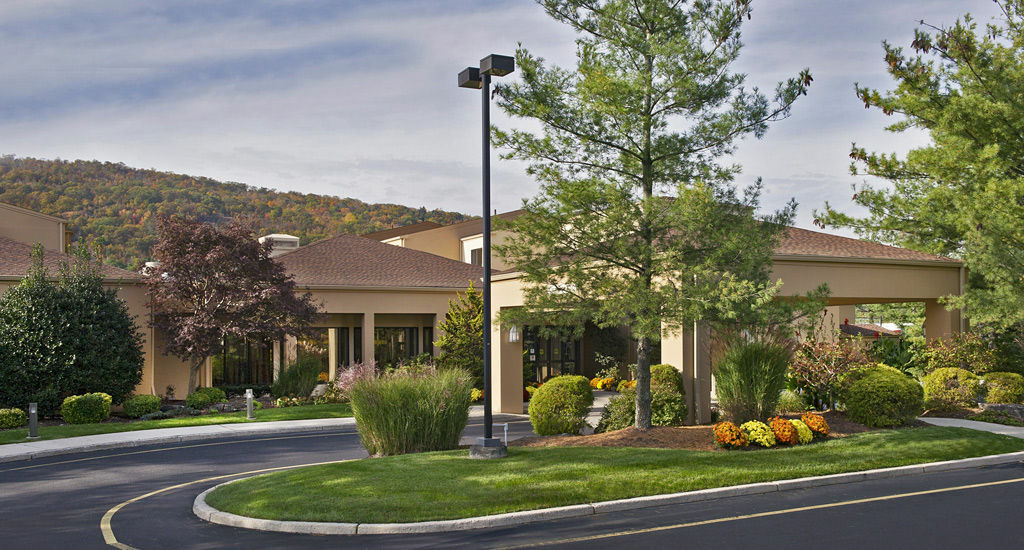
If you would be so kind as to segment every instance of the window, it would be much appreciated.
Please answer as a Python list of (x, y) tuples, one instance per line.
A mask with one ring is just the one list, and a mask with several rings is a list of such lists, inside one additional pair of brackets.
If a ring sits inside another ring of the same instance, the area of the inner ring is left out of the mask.
[(433, 355), (433, 327), (422, 327), (423, 337), (423, 353)]
[(362, 363), (362, 327), (353, 327), (353, 350), (352, 359), (353, 363)]
[(349, 342), (349, 327), (341, 327), (337, 329), (337, 356), (338, 366), (342, 367), (350, 365)]
[(321, 372), (329, 372), (329, 337), (327, 328), (311, 328), (309, 332), (308, 336), (297, 340), (296, 356), (298, 359), (311, 358), (317, 361), (321, 364)]
[(470, 251), (470, 262), (472, 265), (481, 266), (483, 265), (483, 259), (482, 248), (477, 248)]
[(375, 360), (379, 366), (390, 366), (407, 360), (418, 354), (418, 345), (419, 329), (415, 327), (377, 327), (374, 332)]
[(212, 358), (212, 376), (214, 385), (259, 384), (271, 384), (273, 375), (273, 359), (271, 343), (235, 337), (225, 337), (222, 352)]

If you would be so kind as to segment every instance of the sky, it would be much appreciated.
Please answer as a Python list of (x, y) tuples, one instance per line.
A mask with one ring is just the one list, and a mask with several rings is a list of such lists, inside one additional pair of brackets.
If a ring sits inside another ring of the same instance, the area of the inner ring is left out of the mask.
[[(0, 154), (46, 158), (99, 160), (268, 187), (478, 214), (480, 210), (479, 92), (457, 88), (456, 73), (490, 53), (513, 54), (518, 43), (551, 62), (570, 68), (575, 60), (574, 34), (529, 0), (208, 0), (3, 0), (0, 11)], [(888, 134), (883, 127), (893, 121), (875, 110), (866, 110), (854, 94), (854, 82), (888, 90), (892, 85), (882, 62), (882, 40), (907, 47), (920, 20), (943, 26), (968, 11), (984, 23), (998, 12), (991, 0), (755, 0), (753, 17), (742, 30), (745, 47), (735, 69), (766, 91), (808, 66), (815, 80), (808, 94), (795, 104), (790, 118), (773, 125), (763, 139), (744, 139), (732, 160), (744, 166), (736, 183), (744, 185), (761, 176), (765, 184), (764, 209), (775, 209), (795, 197), (799, 204), (796, 226), (812, 228), (813, 210), (827, 202), (855, 214), (850, 185), (864, 181), (848, 173), (851, 142), (872, 150), (901, 152), (928, 142), (922, 133)], [(538, 190), (521, 163), (500, 160), (494, 155), (492, 205), (500, 211), (515, 209)], [(498, 126), (521, 125), (494, 109), (493, 120)]]

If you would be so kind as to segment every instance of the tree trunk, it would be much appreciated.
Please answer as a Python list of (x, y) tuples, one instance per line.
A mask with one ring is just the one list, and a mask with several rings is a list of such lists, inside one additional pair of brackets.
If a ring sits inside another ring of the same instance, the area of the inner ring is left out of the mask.
[(635, 422), (635, 427), (640, 430), (648, 430), (651, 426), (651, 409), (650, 368), (651, 362), (650, 358), (651, 342), (649, 338), (640, 337), (637, 344), (637, 364)]
[(197, 388), (197, 381), (200, 369), (205, 359), (201, 360), (193, 360), (190, 366), (190, 370), (188, 388), (186, 388), (186, 395), (187, 395)]

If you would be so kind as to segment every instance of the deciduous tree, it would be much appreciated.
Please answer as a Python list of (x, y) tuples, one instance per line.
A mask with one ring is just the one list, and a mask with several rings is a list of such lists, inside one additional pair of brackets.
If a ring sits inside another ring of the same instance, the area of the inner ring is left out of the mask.
[(189, 392), (196, 388), (199, 370), (206, 358), (221, 352), (225, 337), (278, 340), (289, 334), (300, 334), (307, 328), (317, 309), (309, 294), (298, 294), (296, 284), (280, 263), (270, 257), (271, 241), (260, 244), (247, 224), (232, 220), (219, 227), (173, 216), (158, 219), (159, 242), (154, 246), (154, 256), (160, 266), (147, 272), (146, 280), (153, 309), (152, 325), (166, 335), (165, 351), (190, 362)]

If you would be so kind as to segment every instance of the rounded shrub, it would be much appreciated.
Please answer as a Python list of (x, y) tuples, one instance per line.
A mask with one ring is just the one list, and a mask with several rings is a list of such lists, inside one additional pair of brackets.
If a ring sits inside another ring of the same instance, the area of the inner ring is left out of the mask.
[(131, 418), (137, 418), (159, 411), (162, 401), (159, 396), (151, 395), (137, 395), (127, 398), (122, 405), (125, 415)]
[(22, 410), (18, 408), (11, 408), (7, 409), (0, 409), (0, 429), (9, 429), (22, 427), (27, 424), (28, 420), (27, 414)]
[(1024, 377), (1016, 373), (1004, 372), (994, 372), (983, 375), (984, 384), (987, 392), (985, 400), (989, 403), (1008, 403), (1013, 404), (1020, 403), (1024, 398)]
[(845, 402), (847, 398), (847, 393), (854, 384), (860, 380), (870, 375), (879, 373), (904, 376), (904, 373), (893, 367), (880, 363), (858, 367), (852, 369), (841, 376), (839, 380), (838, 396), (841, 401)]
[(103, 393), (91, 393), (65, 398), (61, 406), (61, 415), (64, 421), (70, 424), (81, 424), (101, 422), (109, 418), (112, 400), (110, 395)]
[(226, 402), (226, 394), (223, 390), (216, 388), (198, 388), (187, 396), (185, 401), (187, 406), (196, 409), (202, 409), (207, 408), (217, 403)]
[(856, 381), (846, 393), (846, 406), (848, 416), (855, 421), (871, 427), (892, 427), (906, 424), (914, 420), (923, 411), (923, 394), (921, 386), (914, 380), (904, 374), (878, 370)]
[(534, 394), (528, 408), (530, 420), (535, 432), (540, 435), (552, 435), (565, 433), (574, 434), (578, 433), (584, 425), (586, 416), (593, 402), (593, 393), (588, 381), (584, 376), (566, 375), (552, 378), (543, 384)]
[(964, 369), (953, 367), (938, 368), (923, 379), (925, 405), (929, 410), (948, 411), (977, 406), (978, 398), (981, 393), (981, 385), (978, 376)]
[(676, 392), (681, 396), (685, 396), (685, 387), (681, 372), (669, 364), (659, 364), (650, 366), (651, 376), (650, 384), (652, 392), (659, 389), (664, 389)]
[[(681, 425), (685, 422), (687, 413), (684, 388), (681, 375), (672, 365), (663, 364), (651, 366), (651, 424), (657, 426)], [(635, 412), (636, 390), (635, 385), (622, 388), (619, 395), (611, 399), (602, 414), (601, 420), (595, 430), (596, 433), (618, 430), (633, 426), (635, 422)]]

